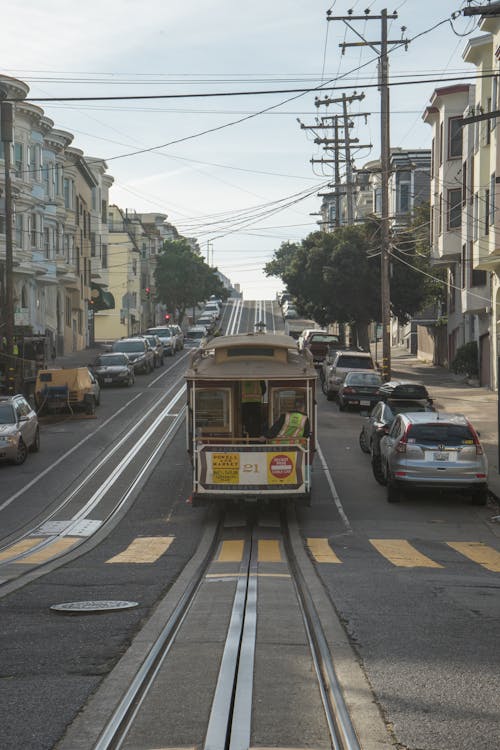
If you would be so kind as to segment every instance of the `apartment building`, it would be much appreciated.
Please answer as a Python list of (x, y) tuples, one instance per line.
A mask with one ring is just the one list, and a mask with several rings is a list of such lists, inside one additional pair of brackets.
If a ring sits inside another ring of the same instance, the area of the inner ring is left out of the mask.
[[(13, 231), (13, 283), (15, 335), (44, 335), (47, 341), (47, 349), (61, 354), (86, 348), (92, 337), (92, 316), (89, 312), (92, 284), (92, 203), (99, 181), (86, 162), (82, 151), (71, 146), (74, 135), (54, 127), (54, 122), (44, 114), (43, 109), (25, 100), (29, 92), (28, 84), (20, 80), (0, 75), (0, 91), (10, 99), (16, 100), (13, 106), (13, 141), (11, 145), (11, 172)], [(4, 144), (0, 142), (0, 269), (1, 273), (0, 296), (5, 293), (5, 257), (6, 253)], [(102, 245), (101, 239), (95, 238), (95, 243)]]

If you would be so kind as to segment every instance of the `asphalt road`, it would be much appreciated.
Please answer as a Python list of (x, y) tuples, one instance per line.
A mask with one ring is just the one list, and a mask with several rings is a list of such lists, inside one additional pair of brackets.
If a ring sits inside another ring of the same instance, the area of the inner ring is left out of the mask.
[[(497, 750), (500, 745), (500, 679), (498, 637), (500, 576), (464, 554), (464, 549), (500, 551), (499, 528), (490, 522), (491, 510), (470, 505), (460, 499), (431, 496), (409, 498), (397, 506), (386, 503), (384, 490), (372, 479), (369, 458), (358, 449), (360, 414), (339, 412), (336, 405), (318, 393), (318, 434), (325, 465), (316, 457), (313, 506), (298, 513), (302, 533), (314, 556), (311, 540), (325, 539), (334, 556), (330, 562), (315, 560), (315, 564), (370, 683), (395, 747), (413, 750)], [(3, 647), (0, 652), (0, 747), (10, 750), (52, 749), (105, 675), (111, 670), (196, 549), (203, 532), (206, 511), (188, 506), (191, 479), (182, 426), (133, 504), (109, 536), (78, 558), (0, 600)], [(153, 384), (161, 372), (138, 377), (133, 389), (106, 389), (95, 420), (79, 420), (43, 425), (41, 453), (29, 457), (24, 467), (0, 467), (0, 519), (3, 538), (28, 525), (93, 465), (105, 449), (124, 434), (175, 378), (184, 372), (186, 359), (166, 359), (164, 378)], [(169, 549), (153, 564), (111, 563), (138, 536), (164, 536), (174, 537)], [(49, 607), (58, 602), (92, 600), (133, 600), (139, 606), (122, 612), (72, 617), (54, 614)], [(227, 307), (223, 326), (247, 332), (265, 315), (268, 330), (283, 330), (283, 321), (272, 316), (270, 303), (265, 306), (245, 302), (237, 320)], [(119, 408), (136, 395), (137, 399), (116, 417)], [(473, 547), (457, 547), (457, 543), (471, 543)], [(279, 731), (272, 741), (280, 745)]]

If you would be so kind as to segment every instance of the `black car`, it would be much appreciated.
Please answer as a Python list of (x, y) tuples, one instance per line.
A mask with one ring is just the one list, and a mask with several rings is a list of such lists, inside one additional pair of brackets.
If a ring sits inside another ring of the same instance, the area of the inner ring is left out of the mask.
[(345, 377), (339, 388), (338, 395), (338, 400), (339, 410), (343, 411), (348, 407), (354, 406), (359, 407), (371, 407), (379, 398), (378, 393), (382, 383), (382, 378), (377, 372), (351, 370)]
[(426, 388), (423, 384), (411, 381), (393, 380), (382, 385), (379, 390), (379, 400), (369, 415), (364, 419), (359, 438), (360, 447), (365, 453), (370, 453), (373, 473), (376, 480), (381, 484), (386, 484), (382, 473), (380, 463), (380, 440), (387, 433), (395, 418), (399, 413), (431, 412), (435, 411), (432, 400)]
[(149, 373), (153, 371), (155, 364), (155, 354), (148, 341), (140, 336), (125, 338), (117, 340), (112, 344), (112, 353), (126, 353), (133, 364), (135, 372)]
[(89, 367), (97, 378), (101, 386), (112, 385), (116, 384), (121, 385), (132, 386), (135, 381), (134, 366), (127, 353), (108, 353), (99, 355)]

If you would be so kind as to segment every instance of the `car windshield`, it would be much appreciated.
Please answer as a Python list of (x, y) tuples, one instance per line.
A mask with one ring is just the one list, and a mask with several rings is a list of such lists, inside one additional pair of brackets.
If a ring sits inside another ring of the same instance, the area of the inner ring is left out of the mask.
[(409, 402), (402, 401), (390, 402), (390, 409), (393, 414), (405, 413), (418, 412), (433, 411), (430, 405), (422, 403), (407, 401)]
[(319, 343), (338, 344), (339, 340), (338, 336), (334, 335), (326, 334), (314, 334), (309, 338), (310, 343)]
[(371, 358), (367, 357), (363, 357), (355, 355), (345, 355), (340, 357), (337, 363), (337, 367), (353, 369), (373, 369)]
[(118, 341), (113, 344), (113, 351), (132, 352), (139, 352), (144, 351), (145, 345), (143, 341), (139, 340), (135, 341)]
[(411, 425), (408, 434), (408, 443), (431, 444), (429, 445), (441, 444), (449, 446), (455, 446), (474, 443), (474, 437), (470, 429), (467, 425), (461, 425), (446, 423), (432, 423), (428, 424), (421, 424)]
[(95, 364), (99, 366), (118, 365), (123, 365), (127, 363), (127, 358), (124, 356), (118, 354), (116, 355), (97, 357)]
[(152, 347), (156, 347), (157, 345), (156, 337), (154, 336), (145, 336), (146, 340), (149, 342)]
[(0, 404), (0, 424), (15, 424), (16, 422), (14, 410), (10, 404)]
[(197, 331), (189, 331), (189, 329), (186, 333), (186, 337), (189, 339), (200, 339), (204, 337), (205, 335), (205, 331), (201, 330)]
[(172, 333), (170, 328), (168, 327), (164, 327), (166, 328), (161, 328), (157, 329), (153, 332), (148, 331), (146, 332), (150, 335), (156, 335), (160, 337), (171, 337)]
[(345, 383), (350, 385), (371, 386), (377, 386), (381, 384), (381, 378), (378, 374), (374, 373), (351, 373), (346, 376)]

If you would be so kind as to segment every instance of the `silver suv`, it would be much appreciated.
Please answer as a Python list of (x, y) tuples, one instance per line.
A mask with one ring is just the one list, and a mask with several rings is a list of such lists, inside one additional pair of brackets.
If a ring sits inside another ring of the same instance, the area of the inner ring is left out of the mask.
[(337, 397), (339, 389), (347, 373), (352, 370), (365, 370), (374, 371), (375, 367), (370, 353), (361, 351), (342, 350), (329, 353), (323, 363), (321, 374), (322, 385), (323, 391), (328, 400), (333, 400)]
[(477, 433), (469, 421), (462, 414), (450, 414), (423, 412), (397, 415), (387, 435), (383, 436), (380, 441), (381, 470), (387, 485), (387, 502), (398, 502), (405, 490), (430, 488), (460, 491), (469, 494), (474, 504), (485, 505), (487, 498), (488, 463)]
[(40, 439), (37, 415), (22, 395), (17, 395), (10, 397), (0, 396), (0, 459), (4, 459), (18, 465), (25, 462), (29, 449), (33, 452), (38, 452), (40, 445)]

